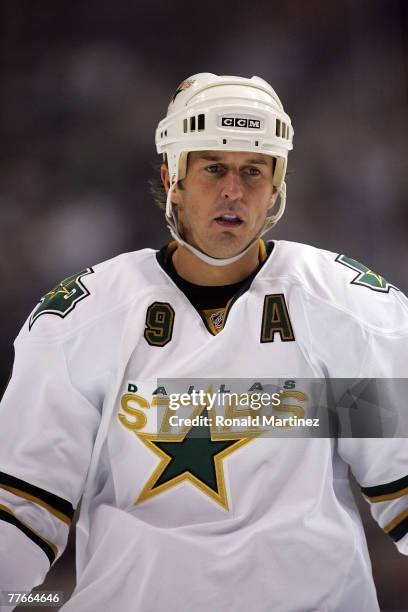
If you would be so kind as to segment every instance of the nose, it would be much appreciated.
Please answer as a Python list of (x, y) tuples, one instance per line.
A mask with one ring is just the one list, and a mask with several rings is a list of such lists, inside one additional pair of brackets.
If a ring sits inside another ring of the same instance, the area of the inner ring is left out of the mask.
[(227, 172), (222, 185), (221, 196), (224, 200), (229, 200), (234, 201), (238, 200), (243, 199), (244, 192), (241, 178), (239, 173), (231, 170), (232, 171)]

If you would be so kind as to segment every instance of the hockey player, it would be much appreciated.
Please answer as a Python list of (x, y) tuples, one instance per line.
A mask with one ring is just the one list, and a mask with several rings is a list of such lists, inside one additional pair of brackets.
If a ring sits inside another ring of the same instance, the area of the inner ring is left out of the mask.
[[(291, 122), (274, 90), (263, 79), (201, 74), (193, 76), (180, 84), (156, 133), (157, 150), (164, 156), (161, 172), (166, 195), (166, 220), (174, 240), (158, 252), (148, 249), (125, 254), (72, 276), (50, 291), (34, 309), (16, 340), (14, 371), (0, 408), (0, 591), (28, 590), (41, 583), (50, 567), (63, 552), (74, 511), (82, 497), (77, 533), (77, 586), (64, 612), (135, 612), (208, 612), (374, 612), (379, 610), (363, 528), (349, 488), (348, 467), (353, 471), (379, 525), (392, 537), (401, 553), (408, 554), (408, 450), (405, 438), (295, 436), (286, 425), (273, 437), (251, 421), (247, 427), (235, 427), (231, 418), (218, 425), (203, 419), (212, 392), (227, 392), (232, 379), (250, 381), (247, 391), (262, 390), (262, 379), (280, 379), (285, 403), (267, 408), (276, 415), (308, 416), (307, 394), (298, 387), (298, 379), (407, 379), (408, 303), (402, 292), (352, 258), (285, 241), (262, 242), (261, 236), (278, 222), (286, 204), (285, 173), (293, 136)], [(185, 381), (178, 414), (191, 420), (174, 424), (169, 392), (181, 377)], [(250, 414), (235, 403), (222, 407), (225, 417)], [(209, 383), (198, 403), (187, 401), (202, 379)], [(213, 380), (225, 381), (215, 389)]]

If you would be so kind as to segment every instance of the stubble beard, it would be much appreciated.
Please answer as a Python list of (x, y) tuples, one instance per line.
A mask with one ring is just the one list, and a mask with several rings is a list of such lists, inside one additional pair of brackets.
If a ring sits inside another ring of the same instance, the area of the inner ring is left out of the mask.
[[(226, 228), (224, 232), (211, 232), (209, 228), (207, 235), (198, 236), (198, 242), (194, 233), (193, 226), (189, 221), (188, 217), (184, 223), (178, 217), (178, 228), (181, 236), (185, 242), (198, 249), (209, 256), (218, 259), (225, 259), (233, 257), (241, 253), (252, 243), (263, 227), (265, 219), (262, 220), (257, 228), (252, 232), (250, 236), (238, 235)], [(232, 206), (231, 211), (235, 209), (238, 215), (241, 208), (240, 206)], [(220, 204), (219, 209), (225, 208), (225, 204)], [(194, 217), (194, 212), (189, 216)]]
[(181, 235), (186, 242), (211, 257), (218, 259), (225, 259), (236, 256), (242, 252), (252, 243), (263, 227), (264, 221), (262, 221), (261, 225), (248, 236), (237, 236), (231, 231), (226, 230), (222, 232), (214, 233), (208, 232), (208, 235), (203, 237), (197, 241), (194, 236), (194, 233), (188, 225), (184, 225), (179, 222), (179, 228)]

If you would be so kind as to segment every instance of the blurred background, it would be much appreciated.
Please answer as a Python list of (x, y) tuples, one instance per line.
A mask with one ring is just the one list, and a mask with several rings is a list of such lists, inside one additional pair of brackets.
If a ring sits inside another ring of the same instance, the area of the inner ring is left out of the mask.
[[(0, 5), (0, 390), (7, 381), (13, 359), (12, 342), (22, 323), (43, 294), (71, 274), (122, 252), (147, 247), (160, 248), (168, 239), (162, 212), (154, 206), (147, 181), (156, 175), (159, 161), (154, 148), (154, 130), (178, 84), (187, 76), (202, 71), (246, 76), (259, 75), (272, 83), (292, 119), (295, 131), (294, 150), (290, 157), (287, 212), (270, 237), (304, 242), (355, 257), (408, 293), (407, 265), (408, 261), (407, 150), (408, 128), (408, 2), (404, 0), (285, 0), (264, 0), (240, 5), (236, 1), (206, 2), (132, 0), (68, 2), (5, 0)], [(364, 501), (360, 498), (382, 610), (408, 610), (408, 558), (399, 556), (394, 546), (367, 515)], [(75, 582), (73, 537), (65, 554), (54, 566), (43, 588), (65, 589), (67, 598)]]

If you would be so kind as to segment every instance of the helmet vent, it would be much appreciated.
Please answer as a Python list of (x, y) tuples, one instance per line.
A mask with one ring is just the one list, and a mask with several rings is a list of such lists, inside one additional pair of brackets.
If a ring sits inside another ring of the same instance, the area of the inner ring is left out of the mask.
[(276, 119), (276, 136), (279, 137), (289, 140), (289, 126), (285, 123), (278, 119)]
[(198, 131), (205, 131), (205, 114), (200, 114), (197, 116), (191, 116), (188, 121), (188, 118), (183, 119), (183, 133), (193, 132)]

